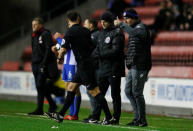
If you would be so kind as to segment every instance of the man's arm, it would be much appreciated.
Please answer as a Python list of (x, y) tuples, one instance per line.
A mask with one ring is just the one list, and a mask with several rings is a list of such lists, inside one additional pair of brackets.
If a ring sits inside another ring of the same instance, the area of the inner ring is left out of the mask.
[(114, 22), (115, 25), (122, 29), (123, 29), (123, 31), (128, 33), (129, 35), (133, 34), (131, 35), (136, 35), (140, 37), (144, 37), (145, 31), (146, 33), (144, 25), (141, 24), (136, 26), (137, 27), (133, 28), (127, 24), (123, 22), (120, 21), (118, 17), (117, 18)]
[(67, 52), (67, 49), (65, 48), (60, 48), (59, 52), (58, 50), (58, 55), (57, 60), (58, 58), (57, 62), (59, 63), (62, 63), (64, 58), (64, 56)]
[(131, 34), (134, 30), (134, 28), (133, 28), (127, 24), (123, 22), (122, 23), (121, 21), (119, 26), (122, 30), (123, 28), (123, 31), (128, 32), (126, 33)]
[(119, 26), (119, 27), (129, 34), (130, 36), (131, 34), (140, 38), (141, 38), (145, 37), (146, 31), (144, 25), (140, 24), (139, 24), (134, 28), (133, 28), (127, 24), (122, 22), (121, 22)]
[(63, 36), (61, 34), (57, 32), (57, 33), (54, 34), (54, 37), (57, 41), (58, 42), (56, 46), (56, 50), (58, 50), (58, 55), (57, 60), (58, 58), (57, 62), (60, 63), (62, 63), (64, 58), (64, 56), (67, 52), (68, 49), (66, 48), (69, 46), (69, 42), (68, 44), (66, 40), (64, 39), (66, 39), (65, 36), (62, 40), (61, 36)]

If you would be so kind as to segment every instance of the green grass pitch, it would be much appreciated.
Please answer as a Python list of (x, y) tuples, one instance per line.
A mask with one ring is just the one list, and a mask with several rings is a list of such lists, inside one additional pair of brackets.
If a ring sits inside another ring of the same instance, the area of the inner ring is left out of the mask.
[[(0, 100), (0, 131), (59, 131), (57, 130), (66, 131), (193, 131), (193, 119), (174, 118), (170, 117), (151, 115), (147, 115), (147, 118), (149, 126), (147, 127), (137, 127), (133, 126), (133, 127), (126, 126), (126, 122), (127, 123), (132, 120), (134, 114), (130, 113), (122, 112), (121, 116), (120, 125), (116, 126), (109, 125), (107, 126), (103, 126), (95, 124), (85, 124), (81, 122), (82, 119), (87, 117), (90, 113), (89, 109), (81, 108), (80, 111), (79, 116), (79, 120), (77, 121), (64, 121), (61, 124), (54, 121), (44, 116), (40, 117), (41, 116), (27, 116), (26, 113), (27, 113), (34, 110), (37, 104), (28, 102), (11, 101), (5, 100)], [(48, 105), (45, 105), (45, 111), (47, 111)], [(104, 115), (105, 114), (102, 114), (101, 119), (103, 119)]]

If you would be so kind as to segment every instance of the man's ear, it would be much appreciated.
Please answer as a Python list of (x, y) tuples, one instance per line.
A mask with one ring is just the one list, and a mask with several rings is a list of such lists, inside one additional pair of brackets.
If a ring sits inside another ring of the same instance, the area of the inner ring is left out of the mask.
[(91, 23), (89, 23), (90, 29), (94, 28), (94, 25)]
[(66, 20), (67, 24), (69, 21), (69, 19), (67, 17)]

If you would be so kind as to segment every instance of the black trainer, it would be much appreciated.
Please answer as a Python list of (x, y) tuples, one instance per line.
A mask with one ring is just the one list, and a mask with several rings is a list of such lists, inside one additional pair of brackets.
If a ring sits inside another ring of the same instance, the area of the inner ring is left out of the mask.
[(88, 120), (88, 123), (94, 124), (98, 124), (100, 122), (96, 119), (92, 118)]
[(111, 123), (110, 124), (110, 119), (107, 119), (106, 117), (99, 123), (102, 125), (110, 125)]
[(92, 117), (92, 115), (89, 115), (88, 118), (85, 118), (81, 121), (84, 123), (89, 123), (89, 121)]
[(140, 127), (147, 127), (148, 126), (147, 122), (139, 122), (138, 125)]
[(109, 122), (111, 123), (109, 124), (115, 125), (119, 125), (119, 122), (116, 118), (112, 117)]
[(33, 112), (28, 113), (28, 115), (43, 115), (44, 113), (45, 112), (38, 110), (36, 110)]
[(63, 116), (56, 112), (54, 113), (46, 112), (47, 113), (45, 113), (47, 117), (48, 115), (48, 117), (53, 119), (57, 121), (59, 123), (63, 122), (64, 116)]
[(132, 121), (126, 124), (126, 125), (131, 126), (138, 126), (139, 124), (139, 122), (135, 119), (132, 120)]

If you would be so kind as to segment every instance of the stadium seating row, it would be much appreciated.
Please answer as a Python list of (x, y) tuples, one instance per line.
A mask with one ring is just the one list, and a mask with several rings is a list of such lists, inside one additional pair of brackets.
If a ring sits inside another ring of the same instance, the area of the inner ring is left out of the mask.
[[(152, 59), (153, 65), (167, 65), (180, 66), (178, 65), (187, 66), (192, 66), (193, 64), (193, 53), (192, 46), (152, 46), (151, 50), (152, 54)], [(28, 45), (24, 51), (22, 55), (23, 60), (24, 64), (23, 69), (25, 71), (31, 71), (31, 65), (29, 57), (30, 59), (31, 57), (31, 49)], [(5, 62), (2, 66), (1, 70), (18, 70), (20, 66), (21, 65), (17, 62)], [(126, 54), (127, 46), (127, 41), (125, 44), (125, 52)], [(126, 38), (128, 37), (126, 34)], [(61, 66), (60, 68), (62, 68)]]
[[(31, 72), (32, 70), (31, 61), (28, 61), (24, 62), (23, 66), (19, 63), (21, 62), (15, 61), (5, 61), (2, 65), (1, 70), (6, 71), (19, 71), (21, 68), (21, 71)], [(63, 64), (58, 64), (58, 69), (62, 71), (63, 69)]]
[(12, 71), (18, 71), (20, 67), (20, 63), (17, 61), (5, 61), (2, 65), (1, 70)]
[[(170, 77), (175, 78), (189, 78), (189, 79), (193, 78), (193, 67), (181, 66), (153, 66), (149, 74), (150, 77), (165, 77), (172, 78)], [(11, 61), (13, 62), (4, 62), (2, 68), (1, 68), (2, 70), (13, 71), (18, 71), (20, 67), (20, 63), (16, 61)], [(23, 71), (31, 71), (31, 63), (29, 62), (25, 62), (27, 63), (24, 63)], [(59, 69), (63, 70), (62, 69), (62, 65), (58, 65)]]
[[(162, 2), (164, 0), (145, 0), (144, 2), (145, 6), (154, 5), (159, 5), (161, 1)], [(181, 0), (186, 3), (193, 4), (193, 1), (191, 0)], [(124, 0), (125, 2), (129, 4), (130, 2), (131, 4), (131, 0)]]
[[(144, 4), (146, 5), (144, 6), (155, 5), (159, 5), (161, 1), (162, 2), (164, 0), (145, 0)], [(181, 0), (186, 3), (193, 4), (193, 1), (191, 0)], [(132, 1), (130, 0), (125, 0), (126, 3), (130, 3)]]
[[(145, 18), (153, 18), (157, 15), (159, 11), (159, 7), (157, 6), (145, 6), (143, 7), (136, 7), (134, 8), (138, 13), (140, 17), (140, 18), (144, 19)], [(92, 18), (99, 19), (101, 15), (105, 10), (106, 9), (100, 9), (96, 10), (92, 15), (91, 14)]]
[[(165, 65), (163, 64), (170, 65), (188, 65), (186, 66), (192, 65), (193, 53), (192, 46), (190, 45), (193, 45), (193, 38), (191, 35), (193, 32), (162, 32), (158, 34), (155, 40), (155, 46), (152, 46), (152, 55), (153, 65)], [(24, 63), (29, 62), (31, 61), (31, 57), (32, 51), (31, 46), (27, 46), (24, 50), (22, 54), (22, 60)], [(129, 37), (125, 32), (125, 47), (124, 52), (126, 53), (127, 48), (128, 38)], [(4, 66), (2, 69), (6, 69)], [(170, 46), (165, 46), (165, 45), (169, 45)], [(24, 66), (25, 68), (25, 63)]]
[(168, 32), (162, 32), (158, 33), (158, 34), (155, 39), (155, 45), (193, 45), (193, 38), (192, 36), (193, 32), (191, 31), (180, 31), (170, 32), (166, 31)]
[[(145, 18), (141, 20), (143, 21), (142, 22), (147, 25), (150, 25), (154, 23), (154, 18)], [(100, 21), (98, 21), (98, 28), (101, 29), (102, 29), (102, 26)], [(122, 18), (121, 21), (123, 21)]]
[(193, 77), (193, 67), (179, 66), (174, 66), (176, 67), (170, 66), (153, 66), (150, 72), (149, 71), (149, 76), (152, 77), (157, 77), (172, 78), (177, 78), (192, 79)]
[(192, 46), (161, 46), (152, 46), (151, 50), (152, 54), (152, 62), (153, 66), (158, 65), (163, 65), (180, 66), (192, 66), (193, 64), (193, 53)]
[(27, 61), (31, 61), (32, 49), (32, 47), (31, 46), (27, 46), (22, 53), (21, 60), (22, 58), (22, 61), (26, 62)]

